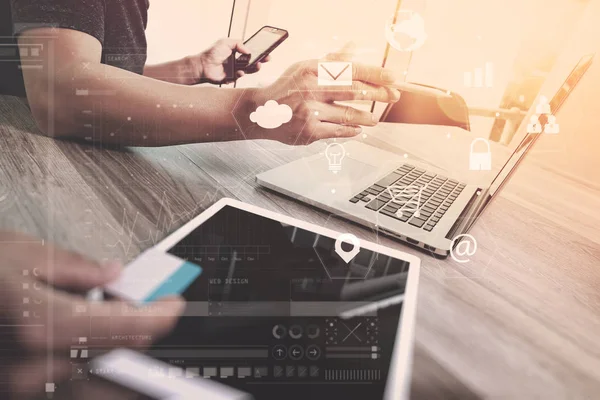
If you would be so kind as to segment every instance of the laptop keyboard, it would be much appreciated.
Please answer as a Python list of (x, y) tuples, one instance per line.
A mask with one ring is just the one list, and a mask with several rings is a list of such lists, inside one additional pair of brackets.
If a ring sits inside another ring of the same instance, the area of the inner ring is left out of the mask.
[(405, 164), (349, 200), (350, 202), (363, 204), (366, 208), (427, 231), (432, 231), (445, 213), (463, 190), (466, 185), (457, 181), (413, 166)]

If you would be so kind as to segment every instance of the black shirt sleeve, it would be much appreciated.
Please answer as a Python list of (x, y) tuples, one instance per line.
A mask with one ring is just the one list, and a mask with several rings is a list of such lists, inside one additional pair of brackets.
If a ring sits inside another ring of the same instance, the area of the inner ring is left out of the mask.
[(105, 8), (105, 0), (10, 0), (12, 5), (12, 18), (14, 26), (14, 35), (16, 36), (28, 29), (38, 27), (53, 27), (71, 29), (76, 30), (90, 35), (98, 39), (104, 46)]

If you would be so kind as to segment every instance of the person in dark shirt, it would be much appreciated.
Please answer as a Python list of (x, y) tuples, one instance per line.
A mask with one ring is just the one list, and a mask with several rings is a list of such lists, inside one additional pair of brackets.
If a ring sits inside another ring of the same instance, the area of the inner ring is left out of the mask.
[[(66, 1), (40, 0), (32, 1), (10, 0), (3, 0), (0, 4), (0, 14), (5, 15), (7, 19), (2, 22), (1, 32), (4, 37), (16, 36), (30, 28), (49, 26), (59, 28), (76, 30), (87, 34), (98, 40), (102, 46), (101, 62), (110, 65), (114, 65), (126, 70), (143, 75), (146, 58), (146, 44), (145, 32), (147, 21), (148, 0), (127, 0), (123, 1), (113, 0), (76, 0)], [(22, 75), (16, 65), (12, 65), (14, 80), (0, 78), (2, 93), (25, 96), (25, 90)], [(123, 60), (118, 56), (125, 56), (125, 59), (117, 64), (110, 60)]]
[[(294, 64), (273, 84), (267, 88), (241, 89), (193, 86), (202, 82), (218, 83), (242, 76), (228, 77), (223, 64), (233, 52), (249, 53), (240, 41), (224, 38), (202, 53), (159, 65), (146, 65), (147, 46), (145, 32), (149, 0), (0, 0), (0, 35), (6, 46), (0, 46), (0, 57), (15, 58), (16, 63), (0, 62), (0, 94), (26, 96), (33, 115), (41, 131), (48, 136), (74, 138), (110, 144), (151, 146), (210, 141), (266, 138), (292, 144), (306, 144), (322, 138), (354, 136), (360, 132), (360, 125), (374, 125), (376, 121), (372, 114), (334, 103), (338, 101), (357, 100), (398, 101), (398, 90), (388, 88), (397, 78), (394, 72), (385, 69), (353, 63), (353, 86), (344, 88), (319, 87), (317, 81), (317, 59)], [(88, 305), (81, 294), (88, 289), (108, 283), (118, 277), (119, 269), (115, 265), (103, 268), (88, 260), (15, 233), (0, 233), (0, 304), (16, 305), (0, 312), (3, 326), (10, 332), (1, 336), (10, 356), (0, 357), (0, 393), (18, 394), (36, 392), (47, 382), (70, 376), (71, 362), (64, 357), (46, 358), (54, 352), (64, 355), (73, 338), (89, 332), (89, 319), (73, 317), (73, 310)], [(119, 300), (95, 304), (99, 313), (110, 316), (110, 329), (125, 336), (142, 333), (155, 339), (170, 330), (183, 309), (182, 299), (166, 299), (157, 305), (160, 317), (141, 311), (144, 315), (113, 318), (112, 310), (124, 306)], [(53, 319), (46, 315), (50, 307), (39, 307), (36, 311), (45, 324), (40, 328), (18, 325), (24, 309), (20, 305), (23, 293), (14, 282), (24, 282), (33, 286), (46, 305), (51, 304)], [(251, 121), (250, 114), (270, 100), (287, 105), (294, 111), (292, 120), (274, 129), (263, 128)], [(120, 345), (141, 346), (150, 344), (134, 342), (120, 343), (116, 340), (101, 344), (107, 348)], [(94, 135), (90, 136), (83, 127), (89, 124), (89, 111), (94, 113)], [(343, 59), (347, 56), (343, 52), (331, 55), (330, 59)], [(26, 269), (35, 275), (23, 276)], [(60, 330), (60, 335), (46, 335)]]
[[(223, 62), (222, 57), (227, 58), (234, 49), (246, 54), (246, 49), (236, 40), (221, 40), (209, 51), (197, 56), (162, 65), (146, 66), (147, 46), (145, 31), (147, 26), (149, 1), (144, 0), (96, 0), (62, 1), (43, 0), (39, 1), (13, 1), (13, 7), (8, 1), (0, 4), (0, 10), (5, 17), (4, 21), (0, 21), (1, 36), (12, 37), (11, 41), (15, 42), (20, 33), (32, 28), (46, 26), (80, 31), (97, 39), (102, 44), (101, 63), (113, 66), (142, 75), (182, 84), (193, 84), (211, 81), (221, 82), (225, 80), (223, 67), (216, 71), (204, 71), (203, 66), (209, 67), (209, 58), (216, 56), (220, 68)], [(0, 93), (21, 96), (26, 96), (21, 68), (14, 62), (10, 67), (12, 79), (0, 78)], [(239, 71), (237, 77), (243, 76), (244, 72)], [(255, 70), (261, 69), (259, 64)]]
[[(37, 124), (44, 134), (54, 137), (69, 137), (119, 145), (157, 146), (183, 143), (248, 139), (271, 139), (290, 144), (307, 144), (318, 139), (354, 136), (361, 132), (361, 126), (374, 126), (378, 120), (370, 113), (339, 104), (335, 101), (366, 100), (394, 102), (399, 99), (400, 91), (387, 87), (399, 78), (393, 70), (353, 63), (353, 85), (348, 87), (322, 87), (317, 82), (317, 59), (294, 64), (273, 84), (264, 88), (240, 89), (194, 86), (202, 82), (221, 83), (241, 77), (244, 72), (228, 77), (224, 67), (225, 62), (233, 52), (249, 53), (241, 41), (225, 38), (204, 52), (175, 61), (153, 66), (145, 65), (147, 50), (145, 33), (149, 0), (0, 0), (0, 34), (16, 42), (20, 50), (20, 65), (12, 64), (12, 68), (1, 62), (0, 93), (26, 96)], [(250, 114), (270, 100), (289, 106), (293, 112), (292, 120), (272, 130), (250, 120)], [(88, 110), (94, 110), (96, 121), (100, 121), (92, 137), (82, 127), (89, 123)], [(46, 60), (43, 68), (32, 67), (32, 52)], [(348, 59), (344, 51), (328, 56), (332, 60)]]

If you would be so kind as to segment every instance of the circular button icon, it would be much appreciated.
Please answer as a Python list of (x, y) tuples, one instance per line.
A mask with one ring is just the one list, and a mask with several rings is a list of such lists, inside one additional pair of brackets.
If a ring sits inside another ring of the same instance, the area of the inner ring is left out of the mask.
[(303, 329), (301, 326), (297, 325), (292, 325), (289, 331), (289, 333), (291, 338), (296, 339), (300, 339), (303, 335)]
[(310, 360), (314, 361), (318, 360), (321, 356), (321, 350), (318, 346), (314, 345), (311, 345), (307, 348), (306, 353), (306, 357)]
[(273, 358), (277, 360), (284, 360), (287, 356), (288, 352), (286, 347), (282, 345), (277, 345), (273, 347), (272, 352)]
[(288, 354), (291, 360), (299, 360), (303, 358), (304, 354), (304, 349), (299, 345), (294, 345), (290, 347)]
[(319, 337), (320, 335), (320, 330), (319, 326), (315, 325), (309, 325), (307, 328), (307, 335), (310, 339), (314, 339)]
[(272, 332), (273, 336), (277, 339), (282, 339), (286, 337), (287, 333), (287, 329), (285, 326), (281, 325), (277, 325), (273, 327)]

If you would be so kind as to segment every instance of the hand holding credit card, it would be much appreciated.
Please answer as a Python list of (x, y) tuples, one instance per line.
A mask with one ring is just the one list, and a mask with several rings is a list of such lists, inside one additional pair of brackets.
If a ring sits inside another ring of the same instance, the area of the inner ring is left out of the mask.
[(180, 295), (202, 272), (202, 268), (197, 265), (156, 249), (150, 249), (144, 252), (126, 267), (119, 278), (105, 288), (106, 292), (120, 298), (140, 305), (148, 303), (170, 295)]

